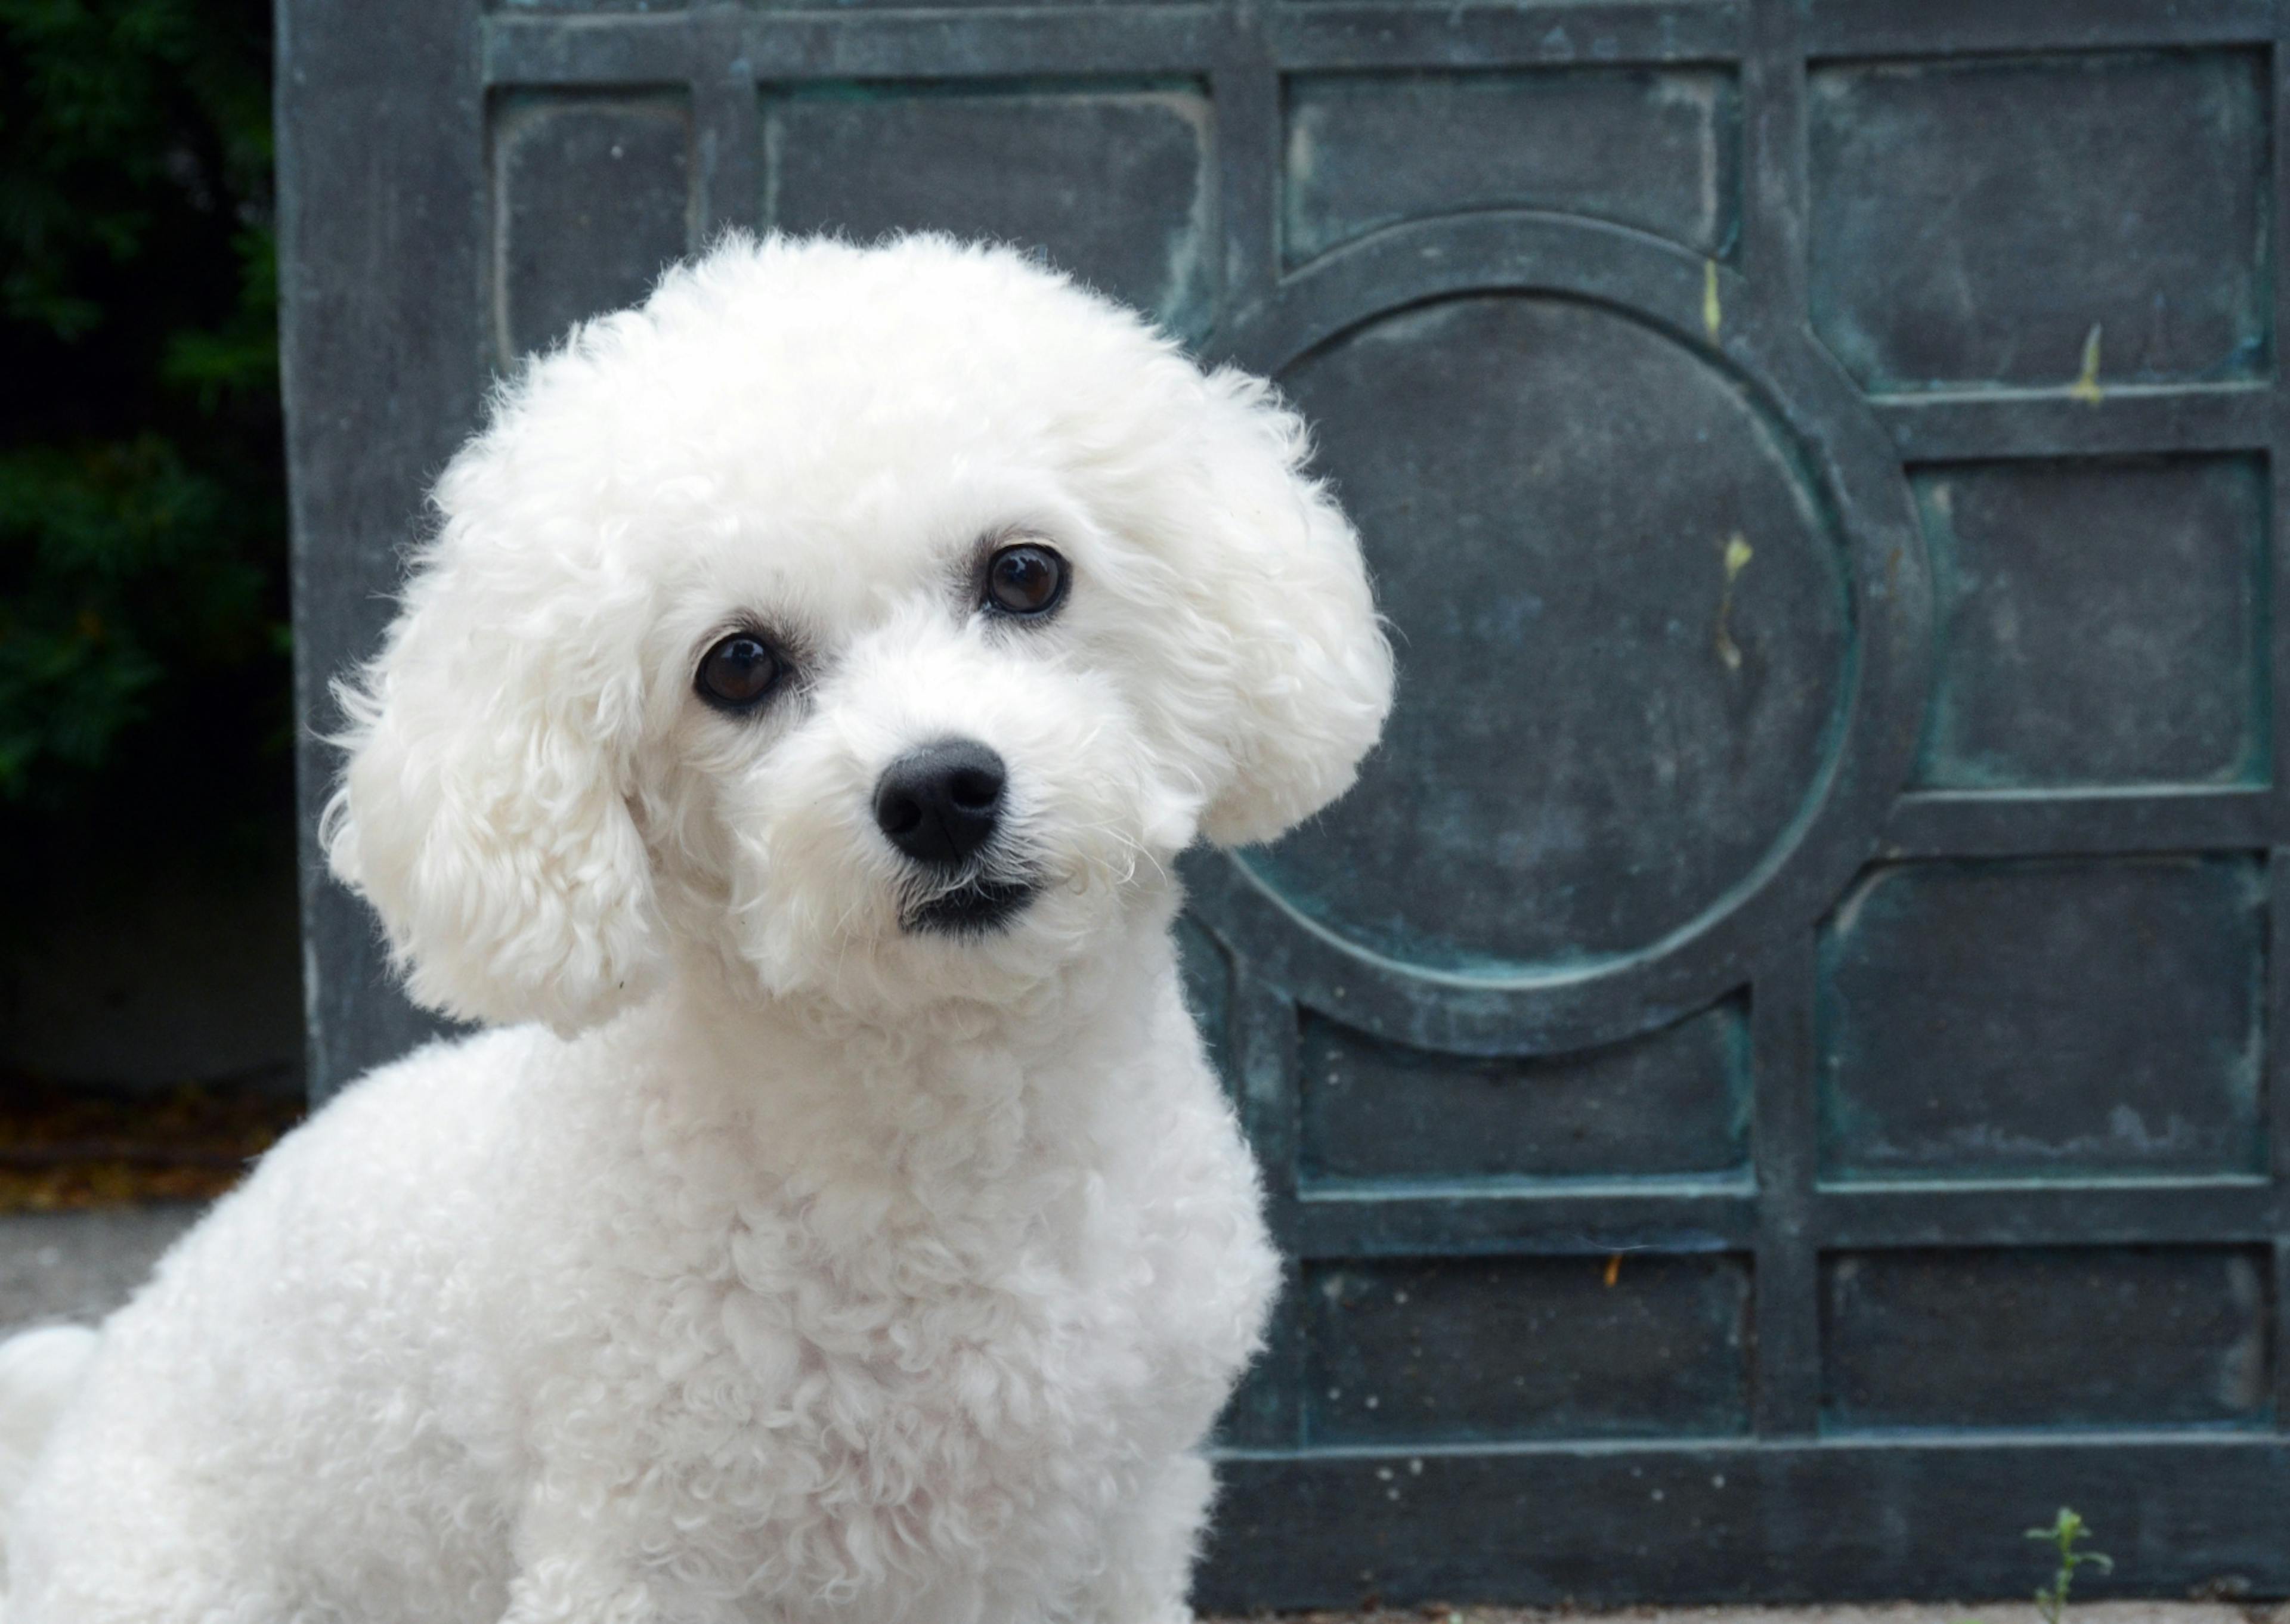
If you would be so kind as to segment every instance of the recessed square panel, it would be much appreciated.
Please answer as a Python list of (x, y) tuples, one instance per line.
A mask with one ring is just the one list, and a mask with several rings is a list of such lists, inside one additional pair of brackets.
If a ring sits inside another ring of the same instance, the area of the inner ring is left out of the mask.
[(2253, 376), (2264, 367), (2267, 347), (2268, 83), (2262, 54), (2219, 50), (1830, 64), (1810, 74), (1811, 291), (1814, 326), (1850, 371), (1872, 390), (1896, 391), (1975, 383), (2048, 387)]
[(1381, 1041), (1307, 1012), (1301, 1025), (1301, 1145), (1305, 1176), (1325, 1180), (1504, 1176), (1578, 1177), (1691, 1174), (1737, 1170), (1746, 1162), (1750, 1107), (1747, 1002), (1734, 1000), (1631, 1042), (1581, 1053), (1514, 1060), (1441, 1055)]
[(1623, 1257), (1490, 1258), (1329, 1263), (1307, 1268), (1302, 1290), (1309, 1353), (1306, 1401), (1309, 1443), (1387, 1444), (1534, 1437), (1727, 1434), (1745, 1429), (1750, 1260), (1738, 1256), (1630, 1254)]
[(1940, 658), (1917, 779), (1926, 786), (1981, 790), (2060, 786), (2219, 785), (2263, 782), (2267, 737), (2263, 645), (2267, 497), (2263, 463), (2254, 458), (2201, 457), (2115, 462), (1988, 463), (1920, 469), (1913, 479), (1934, 567)]
[(1573, 212), (1640, 228), (1713, 255), (1730, 252), (1738, 217), (1739, 97), (1734, 75), (1715, 69), (1557, 68), (1512, 72), (1344, 73), (1298, 76), (1288, 84), (1283, 221), (1285, 255), (1292, 265), (1387, 223), (1467, 209), (1507, 206)]
[(1204, 88), (1191, 84), (849, 84), (774, 94), (766, 102), (769, 187), (767, 218), (781, 231), (838, 231), (862, 241), (902, 229), (934, 229), (1027, 247), (1084, 282), (1190, 335), (1206, 331), (1213, 303), (1210, 104)]
[(2263, 1039), (2260, 996), (2265, 964), (2264, 868), (2255, 859), (2223, 856), (1894, 866), (1871, 869), (1838, 906), (1822, 936), (1819, 1019), (1822, 1173), (1831, 1180), (2259, 1172), (2264, 1169), (2259, 1106)]
[(504, 98), (492, 111), (496, 322), (504, 359), (553, 345), (581, 320), (641, 301), (663, 269), (688, 253), (692, 231), (689, 112), (682, 98), (550, 96)]
[(2267, 1256), (2259, 1248), (2106, 1248), (1867, 1252), (1834, 1257), (1824, 1263), (1822, 1424), (1826, 1431), (1904, 1428), (2150, 1427), (2264, 1423), (2270, 1419)]

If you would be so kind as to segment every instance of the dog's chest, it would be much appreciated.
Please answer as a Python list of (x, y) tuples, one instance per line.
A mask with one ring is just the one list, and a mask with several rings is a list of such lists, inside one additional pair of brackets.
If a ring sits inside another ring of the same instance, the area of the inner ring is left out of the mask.
[[(991, 1186), (943, 1188), (919, 1204), (909, 1192), (854, 1179), (792, 1205), (746, 1215), (727, 1244), (732, 1273), (724, 1300), (725, 1349), (759, 1398), (780, 1396), (772, 1416), (797, 1434), (829, 1438), (850, 1430), (862, 1452), (877, 1460), (903, 1443), (969, 1460), (982, 1451), (1027, 1456), (1051, 1440), (1069, 1450), (1091, 1425), (1110, 1427), (1146, 1396), (1178, 1336), (1171, 1300), (1189, 1274), (1197, 1280), (1220, 1268), (1215, 1248), (1165, 1201), (1100, 1167), (1069, 1165), (1003, 1172)], [(837, 1426), (856, 1412), (880, 1422), (872, 1431)]]
[(857, 1585), (968, 1565), (1023, 1548), (1049, 1524), (1098, 1517), (1133, 1490), (1133, 1465), (1196, 1442), (1249, 1348), (1269, 1266), (1245, 1152), (1221, 1108), (1182, 1096), (1148, 1117), (1055, 1141), (1029, 1131), (828, 1160), (743, 1199), (682, 1279), (658, 1279), (634, 1338), (673, 1352), (649, 1431), (686, 1493), (678, 1516), (688, 1552), (745, 1572), (761, 1588)]

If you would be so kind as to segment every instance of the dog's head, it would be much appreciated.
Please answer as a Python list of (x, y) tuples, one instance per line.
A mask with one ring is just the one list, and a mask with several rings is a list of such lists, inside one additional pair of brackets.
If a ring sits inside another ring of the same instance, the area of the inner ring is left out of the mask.
[(578, 1027), (641, 995), (687, 951), (711, 951), (764, 994), (819, 993), (847, 1004), (1013, 996), (1084, 952), (1198, 835), (1225, 844), (1270, 838), (1346, 788), (1389, 708), (1391, 672), (1351, 529), (1303, 469), (1305, 431), (1259, 382), (1232, 371), (1205, 374), (1138, 319), (1013, 253), (918, 236), (866, 250), (831, 241), (734, 241), (668, 278), (643, 308), (592, 323), (522, 374), (439, 483), (442, 528), (420, 558), (382, 653), (346, 693), (350, 762), (324, 826), (331, 865), (377, 907), (415, 996), (454, 1015)]

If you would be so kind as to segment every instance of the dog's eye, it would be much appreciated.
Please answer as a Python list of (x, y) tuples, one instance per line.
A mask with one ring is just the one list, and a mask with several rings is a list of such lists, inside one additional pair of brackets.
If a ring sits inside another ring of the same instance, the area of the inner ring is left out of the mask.
[(723, 637), (708, 650), (700, 663), (695, 684), (700, 697), (720, 708), (741, 711), (754, 707), (772, 691), (783, 671), (782, 662), (770, 645), (754, 633), (741, 632)]
[(987, 608), (1012, 616), (1034, 617), (1046, 613), (1061, 601), (1069, 580), (1066, 562), (1055, 550), (1038, 543), (1029, 542), (1004, 547), (989, 559), (985, 574), (984, 602)]

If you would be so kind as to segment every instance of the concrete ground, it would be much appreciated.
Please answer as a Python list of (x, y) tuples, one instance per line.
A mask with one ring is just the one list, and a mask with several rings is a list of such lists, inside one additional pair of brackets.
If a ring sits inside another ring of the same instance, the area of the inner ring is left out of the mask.
[(146, 1276), (162, 1252), (196, 1220), (204, 1208), (189, 1204), (100, 1211), (0, 1215), (0, 1332), (54, 1321), (92, 1323), (117, 1308)]
[[(161, 1252), (196, 1219), (203, 1208), (182, 1205), (96, 1212), (0, 1215), (0, 1332), (60, 1320), (91, 1324), (118, 1306), (146, 1276)], [(1433, 1606), (1377, 1612), (1290, 1614), (1282, 1624), (2043, 1624), (2034, 1606), (2025, 1602), (1791, 1607), (1640, 1608), (1598, 1613), (1578, 1611)], [(2070, 1624), (2290, 1624), (2290, 1605), (2183, 1602), (2095, 1602), (2071, 1605)]]

